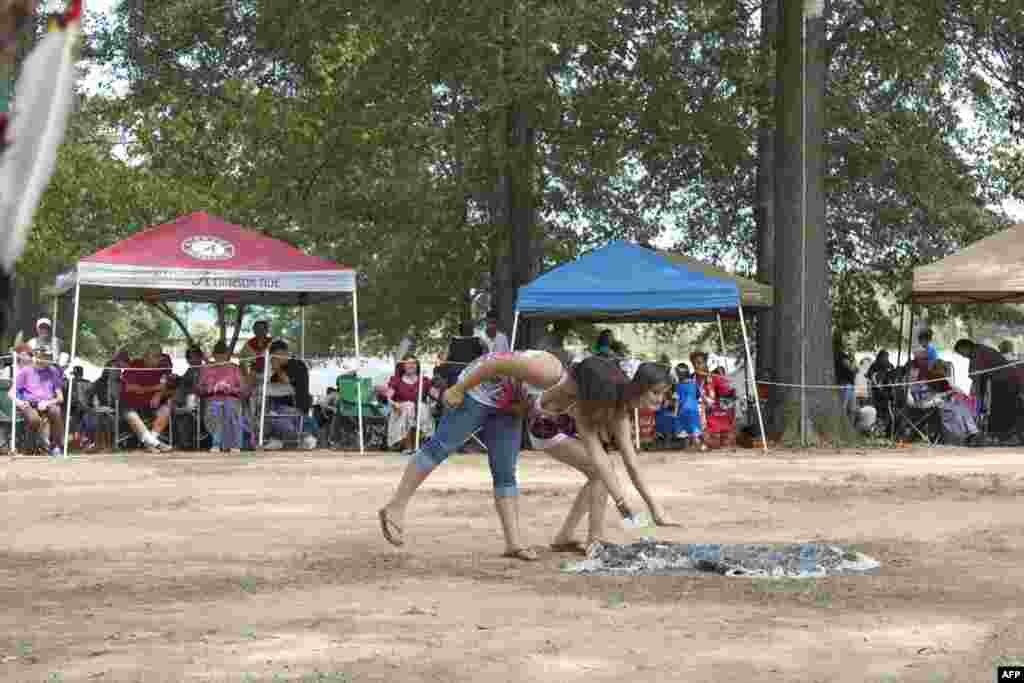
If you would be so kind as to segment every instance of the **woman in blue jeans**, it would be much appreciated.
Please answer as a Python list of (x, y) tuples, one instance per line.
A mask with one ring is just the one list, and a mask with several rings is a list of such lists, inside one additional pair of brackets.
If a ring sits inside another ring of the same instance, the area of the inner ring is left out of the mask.
[[(668, 371), (646, 363), (631, 381), (614, 362), (595, 356), (566, 371), (556, 356), (539, 350), (516, 353), (490, 354), (477, 360), (460, 375), (459, 382), (445, 393), (445, 401), (454, 408), (442, 422), (433, 438), (422, 447), (407, 467), (394, 497), (379, 513), (383, 534), (393, 545), (403, 545), (402, 525), (409, 500), (431, 471), (479, 427), (483, 426), (495, 488), (496, 505), (506, 537), (506, 556), (527, 560), (537, 560), (536, 553), (520, 545), (515, 474), (521, 431), (520, 413), (525, 412), (525, 388), (542, 389), (535, 399), (535, 418), (548, 418), (571, 410), (578, 401), (580, 435), (564, 435), (566, 439), (545, 438), (552, 456), (582, 470), (589, 480), (606, 485), (624, 519), (633, 516), (604, 448), (605, 443), (618, 440), (629, 475), (654, 513), (656, 525), (674, 526), (653, 499), (634, 465), (627, 411), (659, 405), (668, 386)], [(559, 539), (565, 540), (588, 507), (605, 505), (605, 497), (593, 495), (590, 483), (579, 494)], [(557, 453), (553, 448), (567, 446), (571, 452)], [(599, 511), (591, 510), (592, 523)]]
[[(433, 436), (421, 446), (412, 457), (392, 499), (379, 513), (382, 530), (388, 541), (397, 546), (403, 545), (402, 528), (407, 506), (414, 493), (431, 472), (475, 433), (481, 430), (481, 439), (486, 447), (494, 486), (495, 505), (503, 527), (506, 543), (504, 556), (529, 561), (538, 559), (536, 552), (521, 544), (518, 523), (518, 494), (516, 467), (520, 449), (525, 406), (520, 395), (521, 388), (517, 383), (498, 380), (481, 384), (469, 393), (461, 405), (445, 414)], [(470, 373), (484, 361), (509, 354), (488, 354), (477, 359), (461, 373), (460, 379)]]

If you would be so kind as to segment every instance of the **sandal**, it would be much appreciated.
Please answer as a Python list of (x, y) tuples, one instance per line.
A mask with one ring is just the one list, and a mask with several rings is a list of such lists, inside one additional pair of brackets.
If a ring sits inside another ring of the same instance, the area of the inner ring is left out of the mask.
[(550, 548), (553, 552), (560, 553), (570, 553), (586, 555), (588, 546), (586, 543), (579, 541), (567, 541), (569, 542), (555, 543), (551, 543)]
[(539, 560), (538, 554), (533, 550), (529, 548), (519, 548), (519, 549), (507, 551), (500, 556), (504, 558), (517, 559), (524, 561), (531, 562)]
[(381, 508), (378, 512), (382, 533), (387, 541), (396, 547), (404, 544), (403, 537), (404, 533), (400, 525), (395, 522), (390, 516), (386, 508)]

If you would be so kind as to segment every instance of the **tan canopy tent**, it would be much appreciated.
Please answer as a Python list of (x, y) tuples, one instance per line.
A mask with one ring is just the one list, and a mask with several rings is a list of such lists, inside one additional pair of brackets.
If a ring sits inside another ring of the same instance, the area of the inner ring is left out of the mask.
[(773, 306), (773, 286), (760, 283), (754, 280), (738, 276), (727, 271), (688, 256), (662, 250), (655, 250), (659, 255), (673, 263), (692, 272), (699, 272), (716, 279), (734, 282), (739, 290), (742, 305), (749, 308), (764, 308)]
[(976, 242), (962, 250), (937, 262), (914, 269), (909, 302), (916, 304), (977, 303), (1024, 303), (1024, 222)]

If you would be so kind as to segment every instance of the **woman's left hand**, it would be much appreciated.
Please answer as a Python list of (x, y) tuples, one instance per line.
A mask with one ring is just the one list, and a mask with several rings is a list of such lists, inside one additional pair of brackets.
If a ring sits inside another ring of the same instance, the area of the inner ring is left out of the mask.
[(663, 512), (658, 512), (652, 516), (656, 526), (663, 527), (681, 527), (682, 524), (674, 521)]

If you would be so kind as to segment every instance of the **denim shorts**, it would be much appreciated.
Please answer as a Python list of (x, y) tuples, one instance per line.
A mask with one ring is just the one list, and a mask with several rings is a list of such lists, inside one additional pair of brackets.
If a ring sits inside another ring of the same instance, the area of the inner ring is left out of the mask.
[(495, 495), (499, 497), (517, 496), (516, 466), (521, 445), (522, 429), (522, 417), (500, 412), (495, 408), (483, 404), (467, 395), (461, 406), (450, 410), (443, 416), (436, 431), (419, 449), (414, 457), (418, 468), (422, 473), (431, 471), (443, 462), (451, 453), (459, 448), (475, 433), (480, 432), (479, 438), (487, 448)]

